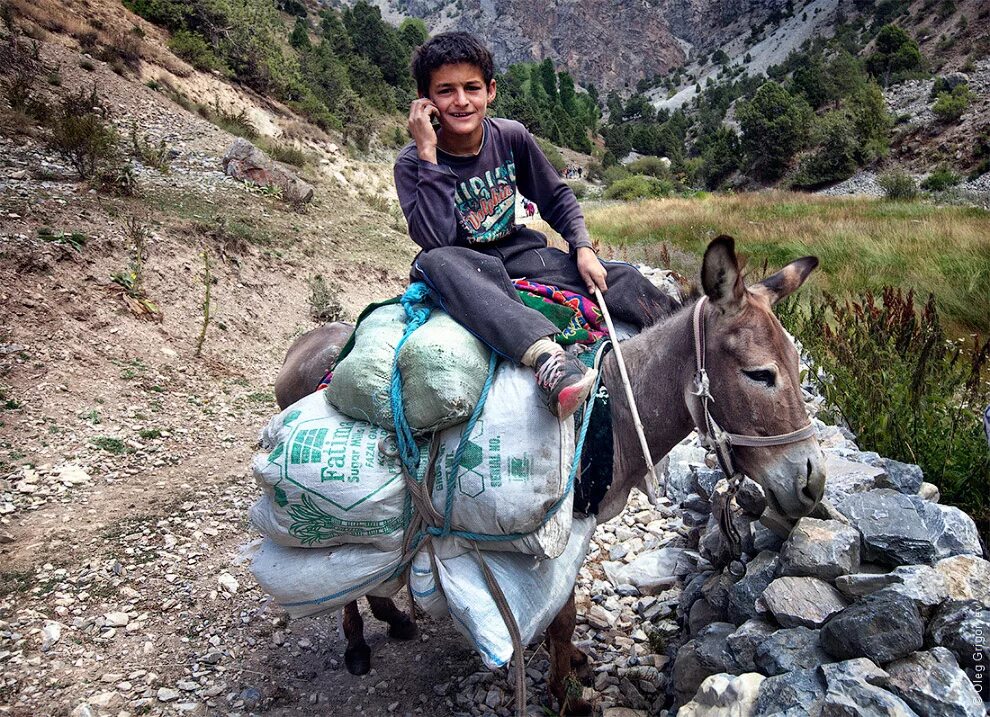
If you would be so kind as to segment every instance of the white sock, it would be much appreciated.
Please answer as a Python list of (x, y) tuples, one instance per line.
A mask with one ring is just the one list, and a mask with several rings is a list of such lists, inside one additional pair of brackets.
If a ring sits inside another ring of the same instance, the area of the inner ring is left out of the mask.
[(533, 343), (525, 352), (521, 359), (521, 363), (526, 366), (535, 367), (535, 363), (538, 358), (545, 353), (556, 352), (563, 352), (563, 347), (553, 341), (549, 337), (544, 337)]

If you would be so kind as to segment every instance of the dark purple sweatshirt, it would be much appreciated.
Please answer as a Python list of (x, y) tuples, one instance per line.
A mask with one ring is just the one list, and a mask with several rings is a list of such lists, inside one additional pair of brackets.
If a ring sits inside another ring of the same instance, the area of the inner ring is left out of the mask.
[(438, 247), (453, 245), (482, 245), (500, 241), (516, 232), (515, 211), (517, 190), (536, 203), (542, 216), (568, 243), (573, 251), (580, 247), (592, 247), (580, 207), (572, 191), (561, 179), (524, 126), (513, 120), (486, 117), (483, 121), (484, 136), (480, 152), (476, 156), (464, 157), (454, 156), (437, 149), (438, 165), (420, 159), (414, 141), (400, 151), (394, 167), (394, 177), (401, 208), (407, 220), (410, 236), (425, 251)]

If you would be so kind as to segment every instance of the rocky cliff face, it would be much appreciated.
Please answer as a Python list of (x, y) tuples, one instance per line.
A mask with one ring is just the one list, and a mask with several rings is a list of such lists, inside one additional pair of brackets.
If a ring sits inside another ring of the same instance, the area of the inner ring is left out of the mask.
[(663, 72), (683, 64), (691, 47), (707, 50), (741, 31), (748, 32), (749, 23), (761, 23), (773, 10), (784, 6), (786, 0), (729, 0), (725, 2), (710, 0), (551, 0), (544, 2), (524, 0), (374, 0), (387, 16), (394, 18), (404, 15), (423, 18), (432, 32), (454, 29), (472, 31), (485, 38), (502, 68), (515, 62), (542, 60), (547, 57), (566, 67), (580, 84), (593, 83), (601, 89), (621, 89), (634, 86), (639, 79)]

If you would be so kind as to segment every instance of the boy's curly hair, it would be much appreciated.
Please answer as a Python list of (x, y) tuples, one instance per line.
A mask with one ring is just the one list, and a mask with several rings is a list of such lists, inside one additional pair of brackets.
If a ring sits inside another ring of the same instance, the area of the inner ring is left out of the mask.
[(432, 73), (442, 65), (464, 63), (476, 66), (481, 72), (487, 86), (494, 77), (494, 61), (491, 52), (472, 34), (465, 32), (449, 32), (434, 36), (416, 50), (412, 59), (411, 68), (419, 93), (423, 96), (428, 95)]

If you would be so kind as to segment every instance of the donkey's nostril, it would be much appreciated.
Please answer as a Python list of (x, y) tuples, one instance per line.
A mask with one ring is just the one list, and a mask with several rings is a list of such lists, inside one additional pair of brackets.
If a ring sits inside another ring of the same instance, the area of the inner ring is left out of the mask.
[(809, 458), (807, 461), (807, 471), (806, 478), (810, 479), (814, 471), (814, 466), (812, 460)]

